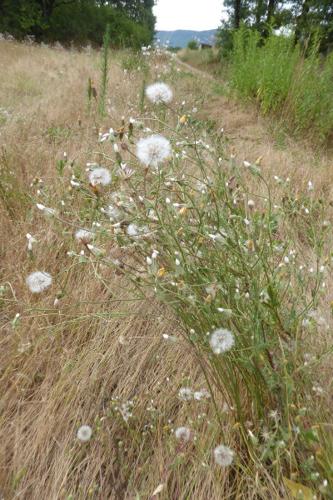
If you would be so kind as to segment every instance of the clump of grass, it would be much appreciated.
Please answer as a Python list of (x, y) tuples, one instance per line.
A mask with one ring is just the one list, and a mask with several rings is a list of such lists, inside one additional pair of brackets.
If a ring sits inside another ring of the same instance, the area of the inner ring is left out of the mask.
[(231, 86), (243, 97), (255, 99), (264, 113), (272, 112), (284, 119), (297, 132), (307, 133), (318, 142), (330, 140), (333, 130), (333, 98), (332, 85), (333, 63), (332, 54), (323, 59), (318, 52), (318, 44), (315, 40), (305, 56), (299, 46), (295, 46), (292, 37), (271, 35), (263, 45), (259, 33), (243, 27), (234, 33), (234, 45), (229, 64)]

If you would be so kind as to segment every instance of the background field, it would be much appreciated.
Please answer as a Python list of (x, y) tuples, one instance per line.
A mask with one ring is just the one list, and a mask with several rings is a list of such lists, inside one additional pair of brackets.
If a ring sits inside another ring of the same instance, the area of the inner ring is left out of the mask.
[[(94, 51), (68, 51), (1, 41), (0, 46), (0, 80), (1, 202), (0, 206), (1, 240), (1, 382), (2, 394), (0, 430), (1, 435), (0, 476), (1, 492), (5, 498), (96, 499), (151, 498), (155, 489), (162, 484), (160, 498), (176, 499), (239, 498), (288, 498), (279, 475), (272, 475), (259, 465), (242, 465), (229, 474), (212, 466), (212, 450), (222, 437), (212, 400), (184, 402), (178, 398), (179, 387), (190, 386), (197, 390), (208, 387), (198, 361), (184, 338), (180, 320), (169, 307), (157, 301), (152, 290), (142, 301), (134, 300), (126, 279), (120, 273), (79, 262), (73, 264), (68, 252), (80, 250), (72, 237), (75, 227), (51, 222), (34, 206), (46, 200), (63, 201), (83, 223), (87, 223), (70, 182), (60, 181), (57, 166), (64, 155), (84, 172), (86, 163), (94, 159), (99, 132), (121, 126), (122, 116), (144, 119), (149, 126), (159, 128), (148, 107), (140, 108), (140, 97), (144, 82), (164, 78), (172, 84), (179, 113), (169, 125), (177, 128), (179, 117), (197, 108), (195, 114), (202, 125), (204, 137), (209, 137), (212, 130), (224, 129), (226, 156), (234, 155), (238, 161), (258, 162), (272, 183), (273, 197), (281, 199), (281, 187), (274, 177), (290, 179), (294, 201), (303, 200), (310, 180), (314, 186), (311, 196), (324, 199), (325, 218), (331, 221), (332, 179), (332, 156), (323, 148), (315, 150), (306, 141), (296, 142), (265, 118), (260, 118), (255, 108), (238, 103), (226, 95), (221, 84), (161, 56), (151, 62), (149, 70), (129, 52), (112, 53), (107, 92), (107, 116), (99, 118), (96, 102), (87, 100), (87, 84), (90, 77), (99, 92), (99, 54)], [(310, 337), (303, 346), (308, 354), (324, 344), (331, 326), (332, 279), (327, 270), (325, 293), (318, 306), (326, 322), (313, 341)], [(57, 277), (51, 292), (36, 299), (26, 288), (25, 277), (31, 271), (44, 268)], [(309, 390), (315, 406), (329, 408), (330, 380), (330, 349), (316, 375), (316, 384), (326, 380), (324, 395), (318, 398)], [(225, 408), (223, 398), (214, 388), (223, 420), (223, 439), (238, 449), (233, 412)], [(304, 234), (306, 223), (294, 225), (298, 251), (309, 262), (316, 260)], [(172, 430), (186, 423), (191, 425), (197, 438), (185, 447), (175, 441)], [(94, 439), (84, 445), (76, 439), (77, 428), (87, 423), (94, 428)], [(122, 404), (133, 404), (133, 417), (126, 421)], [(106, 241), (105, 250), (117, 259), (120, 251)], [(30, 254), (27, 250), (27, 232), (37, 240)], [(329, 462), (332, 450), (321, 451)], [(322, 441), (317, 441), (317, 451), (322, 449)], [(175, 343), (164, 336), (177, 337)], [(104, 273), (102, 279), (95, 279), (100, 272)], [(329, 267), (330, 249), (326, 253)]]

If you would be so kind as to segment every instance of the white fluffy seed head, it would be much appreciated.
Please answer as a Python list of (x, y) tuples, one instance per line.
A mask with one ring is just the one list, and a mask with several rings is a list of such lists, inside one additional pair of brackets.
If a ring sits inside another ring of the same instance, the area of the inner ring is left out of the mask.
[(92, 430), (90, 426), (88, 425), (84, 425), (80, 427), (77, 432), (77, 437), (80, 441), (84, 442), (89, 441), (92, 435)]
[(90, 243), (93, 239), (93, 235), (94, 236), (92, 232), (85, 229), (81, 229), (77, 231), (76, 230), (75, 236), (76, 240), (84, 244)]
[(229, 330), (220, 328), (214, 331), (211, 336), (209, 341), (212, 349), (215, 354), (221, 354), (228, 351), (233, 347), (235, 342), (234, 335)]
[(137, 225), (133, 223), (132, 223), (130, 224), (129, 224), (126, 231), (129, 237), (135, 237), (139, 235), (139, 229)]
[(110, 184), (111, 182), (111, 174), (109, 170), (103, 167), (99, 167), (92, 170), (89, 174), (89, 181), (92, 186), (102, 185), (105, 186)]
[(26, 283), (28, 287), (32, 293), (40, 293), (47, 289), (52, 283), (52, 279), (51, 275), (45, 272), (43, 272), (38, 271), (30, 274), (26, 279)]
[(191, 437), (191, 431), (189, 428), (185, 427), (178, 427), (175, 431), (175, 435), (176, 439), (184, 441), (189, 441)]
[(222, 445), (218, 445), (214, 450), (214, 455), (215, 463), (221, 466), (221, 467), (225, 467), (230, 466), (233, 461), (234, 457), (234, 453), (229, 447)]
[(191, 400), (193, 397), (193, 392), (191, 388), (187, 387), (182, 387), (179, 391), (178, 396), (179, 394), (179, 398), (185, 401)]
[(161, 82), (157, 82), (148, 86), (146, 89), (146, 95), (149, 100), (154, 104), (169, 103), (172, 101), (173, 97), (173, 93), (171, 88), (166, 84)]
[(148, 137), (140, 139), (137, 144), (137, 156), (142, 164), (148, 167), (158, 168), (161, 163), (171, 156), (171, 145), (169, 141), (164, 137), (160, 135), (152, 135)]

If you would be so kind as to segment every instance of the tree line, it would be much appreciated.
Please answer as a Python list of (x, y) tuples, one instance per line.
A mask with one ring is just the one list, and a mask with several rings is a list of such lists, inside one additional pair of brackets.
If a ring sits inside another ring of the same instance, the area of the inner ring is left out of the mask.
[(220, 31), (220, 36), (221, 42), (227, 45), (230, 44), (232, 31), (239, 28), (243, 24), (256, 30), (262, 35), (263, 39), (268, 37), (272, 30), (281, 29), (287, 30), (294, 35), (295, 43), (306, 45), (312, 36), (316, 36), (321, 42), (321, 49), (325, 51), (332, 50), (333, 46), (333, 0), (224, 0), (225, 9), (227, 16), (227, 20), (223, 21)]
[(33, 36), (38, 41), (52, 42), (57, 41), (66, 44), (73, 42), (77, 44), (93, 43), (98, 45), (102, 43), (103, 35), (109, 23), (111, 31), (111, 42), (115, 47), (124, 46), (131, 46), (138, 47), (149, 44), (153, 40), (155, 20), (152, 9), (155, 0), (17, 0), (0, 0), (0, 32), (10, 34), (16, 38), (21, 39), (27, 36)]

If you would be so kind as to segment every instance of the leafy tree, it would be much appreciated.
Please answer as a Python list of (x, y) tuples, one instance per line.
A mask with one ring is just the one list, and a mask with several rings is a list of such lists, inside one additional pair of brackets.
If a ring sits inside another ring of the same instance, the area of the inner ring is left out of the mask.
[(149, 44), (153, 40), (155, 19), (152, 12), (153, 0), (125, 0), (113, 6), (106, 0), (0, 0), (0, 32), (7, 32), (18, 38), (22, 38), (27, 35), (34, 35), (38, 41), (59, 41), (63, 43), (68, 43), (72, 41), (83, 45), (89, 41), (96, 44), (101, 44), (107, 23), (111, 25), (111, 37), (113, 46), (131, 46), (138, 47)]
[(190, 40), (187, 45), (187, 48), (191, 50), (198, 50), (199, 46), (198, 47), (198, 42), (195, 40)]

